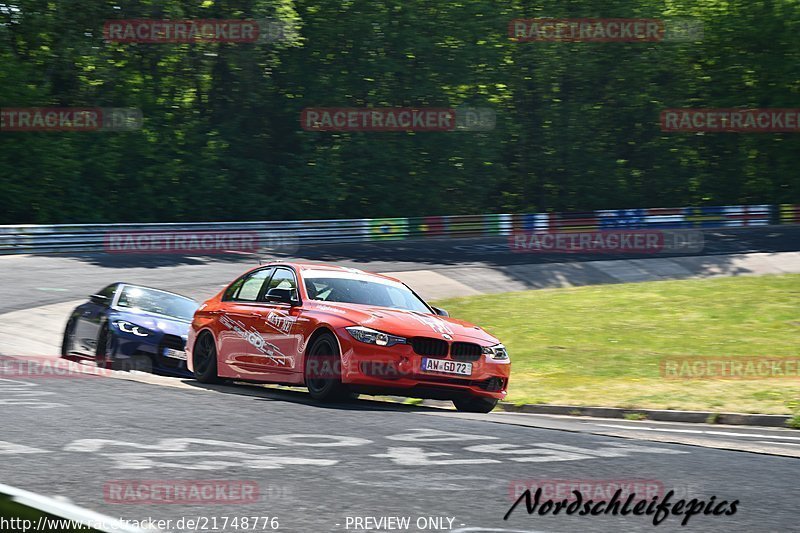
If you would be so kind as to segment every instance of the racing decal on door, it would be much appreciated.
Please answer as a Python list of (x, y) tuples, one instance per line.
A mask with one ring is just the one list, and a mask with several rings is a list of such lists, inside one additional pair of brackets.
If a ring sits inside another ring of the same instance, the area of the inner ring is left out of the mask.
[(274, 363), (279, 366), (292, 367), (292, 358), (282, 353), (277, 346), (266, 341), (258, 331), (254, 328), (249, 329), (240, 321), (234, 319), (224, 314), (220, 319), (220, 323), (248, 342)]
[(265, 321), (269, 325), (286, 335), (289, 335), (293, 326), (296, 321), (296, 317), (282, 315), (276, 312), (270, 311)]

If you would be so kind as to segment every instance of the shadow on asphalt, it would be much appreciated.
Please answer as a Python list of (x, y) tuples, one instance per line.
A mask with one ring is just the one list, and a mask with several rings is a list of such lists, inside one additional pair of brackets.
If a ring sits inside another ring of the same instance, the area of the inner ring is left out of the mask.
[(307, 405), (323, 409), (358, 411), (430, 412), (439, 410), (433, 407), (425, 407), (364, 398), (363, 395), (356, 399), (344, 402), (328, 403), (317, 402), (310, 397), (308, 393), (301, 390), (279, 389), (246, 383), (216, 384), (204, 384), (191, 379), (182, 379), (182, 383), (193, 387), (231, 395), (251, 397), (261, 401), (279, 401)]

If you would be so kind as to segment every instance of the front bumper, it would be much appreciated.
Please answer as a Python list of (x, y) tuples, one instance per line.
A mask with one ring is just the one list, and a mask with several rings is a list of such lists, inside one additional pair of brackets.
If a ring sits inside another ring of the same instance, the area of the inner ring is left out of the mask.
[(169, 357), (164, 354), (165, 347), (180, 351), (185, 349), (185, 343), (180, 337), (169, 335), (160, 335), (145, 339), (135, 337), (132, 335), (116, 332), (113, 359), (118, 360), (128, 359), (140, 356), (145, 356), (149, 358), (152, 364), (152, 369), (183, 377), (191, 377), (192, 373), (187, 368), (187, 361)]
[[(353, 339), (345, 329), (336, 331), (340, 343), (342, 367), (341, 378), (343, 382), (362, 392), (375, 394), (395, 392), (399, 394), (427, 398), (450, 399), (461, 396), (476, 396), (499, 399), (506, 398), (511, 365), (509, 360), (495, 360), (483, 354), (475, 360), (468, 361), (473, 366), (470, 376), (425, 371), (421, 369), (423, 357), (465, 362), (461, 359), (452, 359), (449, 355), (441, 357), (426, 356), (416, 353), (410, 344), (402, 344), (386, 347), (363, 343)], [(475, 342), (470, 339), (457, 339), (452, 342)]]

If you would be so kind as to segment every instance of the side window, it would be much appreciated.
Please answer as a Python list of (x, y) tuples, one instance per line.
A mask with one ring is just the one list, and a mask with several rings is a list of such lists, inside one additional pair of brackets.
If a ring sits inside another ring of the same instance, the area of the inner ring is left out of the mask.
[(232, 300), (241, 301), (246, 301), (255, 302), (264, 283), (269, 277), (273, 269), (267, 268), (252, 273), (239, 279), (231, 285), (223, 296), (223, 300), (228, 301)]
[(295, 276), (291, 270), (284, 268), (277, 268), (268, 285), (264, 293), (264, 299), (269, 290), (275, 288), (288, 289), (292, 290), (292, 299), (298, 299), (297, 284)]
[(113, 299), (119, 284), (115, 283), (115, 284), (110, 285), (101, 290), (98, 294), (107, 297), (110, 304)]

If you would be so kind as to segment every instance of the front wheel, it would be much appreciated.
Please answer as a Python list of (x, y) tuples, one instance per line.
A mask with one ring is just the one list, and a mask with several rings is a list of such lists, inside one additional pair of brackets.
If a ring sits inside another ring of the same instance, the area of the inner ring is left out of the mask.
[(219, 383), (223, 380), (218, 377), (217, 352), (213, 337), (209, 332), (204, 332), (198, 338), (192, 351), (192, 359), (195, 377), (199, 382), (208, 384)]
[(331, 333), (323, 333), (317, 337), (309, 349), (305, 361), (305, 382), (311, 396), (315, 400), (323, 402), (338, 401), (351, 399), (355, 397), (341, 381), (341, 360), (336, 339)]
[(499, 399), (479, 397), (471, 397), (469, 398), (464, 398), (454, 399), (453, 402), (457, 410), (461, 412), (482, 413), (489, 413), (495, 408)]

